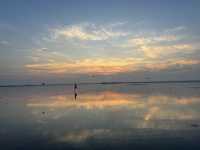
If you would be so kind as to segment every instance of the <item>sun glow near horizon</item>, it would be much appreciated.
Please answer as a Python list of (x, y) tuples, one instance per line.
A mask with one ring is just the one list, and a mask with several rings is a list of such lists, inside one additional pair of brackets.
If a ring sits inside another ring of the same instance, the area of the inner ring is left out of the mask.
[[(178, 10), (173, 8), (175, 2), (171, 1), (164, 5), (165, 2), (151, 2), (119, 1), (120, 4), (108, 1), (101, 1), (99, 5), (96, 5), (97, 2), (91, 0), (87, 5), (83, 2), (78, 11), (74, 8), (78, 7), (75, 2), (68, 1), (61, 3), (45, 1), (41, 2), (42, 9), (33, 13), (28, 11), (36, 8), (38, 4), (34, 2), (35, 5), (25, 4), (20, 2), (16, 2), (16, 7), (19, 12), (12, 12), (16, 8), (10, 9), (1, 8), (2, 18), (0, 22), (0, 58), (0, 67), (1, 71), (0, 76), (0, 84), (12, 83), (41, 82), (44, 80), (47, 82), (68, 82), (75, 79), (77, 75), (81, 81), (88, 81), (92, 79), (85, 76), (98, 75), (98, 81), (103, 81), (105, 76), (109, 77), (113, 75), (116, 76), (116, 80), (124, 81), (128, 78), (135, 81), (142, 80), (148, 75), (153, 80), (157, 80), (159, 75), (159, 80), (178, 80), (181, 75), (182, 80), (197, 79), (200, 71), (199, 65), (200, 43), (199, 45), (200, 38), (198, 25), (200, 24), (199, 17), (193, 10), (199, 11), (198, 5), (190, 5), (195, 2), (187, 2), (189, 5), (180, 5), (181, 12), (186, 12), (182, 14), (176, 12)], [(107, 4), (112, 4), (112, 8), (106, 9)], [(173, 17), (168, 9), (172, 7)], [(149, 13), (148, 8), (152, 8), (153, 12)], [(21, 20), (21, 13), (25, 19)], [(6, 6), (13, 7), (11, 4)]]

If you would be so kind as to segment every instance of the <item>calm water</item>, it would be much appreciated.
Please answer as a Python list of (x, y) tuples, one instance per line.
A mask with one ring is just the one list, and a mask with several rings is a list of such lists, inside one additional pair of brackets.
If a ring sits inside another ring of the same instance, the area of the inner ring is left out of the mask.
[(76, 100), (74, 99), (73, 86), (14, 87), (6, 87), (0, 88), (0, 150), (8, 150), (17, 149), (17, 150), (48, 149), (125, 149), (200, 149), (200, 84), (178, 83), (180, 84), (143, 84), (135, 85), (131, 84), (111, 85), (80, 85), (78, 88), (78, 95)]

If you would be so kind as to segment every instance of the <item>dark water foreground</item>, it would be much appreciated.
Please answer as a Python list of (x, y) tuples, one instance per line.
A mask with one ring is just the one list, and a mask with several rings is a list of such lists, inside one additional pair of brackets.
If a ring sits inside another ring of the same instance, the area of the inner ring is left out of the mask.
[(131, 84), (107, 85), (81, 85), (78, 89), (78, 95), (75, 101), (72, 86), (58, 86), (24, 87), (4, 87), (0, 88), (0, 150), (29, 150), (86, 149), (161, 149), (171, 150), (174, 149), (180, 150), (187, 149), (200, 149), (200, 84), (189, 83), (165, 84), (156, 85), (150, 84), (141, 84), (135, 85)]

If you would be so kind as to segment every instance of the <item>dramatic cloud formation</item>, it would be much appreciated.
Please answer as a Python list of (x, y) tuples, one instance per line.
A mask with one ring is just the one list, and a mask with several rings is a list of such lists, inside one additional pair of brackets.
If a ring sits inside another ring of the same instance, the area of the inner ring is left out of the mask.
[[(91, 23), (83, 23), (72, 25), (63, 26), (58, 28), (49, 29), (49, 34), (52, 40), (49, 40), (44, 47), (33, 50), (32, 63), (26, 64), (25, 67), (33, 73), (39, 73), (44, 72), (52, 74), (91, 74), (108, 75), (131, 72), (144, 71), (150, 71), (175, 70), (180, 70), (188, 66), (198, 65), (200, 62), (196, 59), (179, 57), (178, 53), (186, 54), (193, 53), (196, 49), (195, 43), (190, 43), (187, 37), (181, 33), (186, 31), (186, 27), (180, 26), (169, 29), (165, 29), (159, 32), (152, 32), (140, 34), (134, 33), (131, 29), (125, 31), (124, 26), (128, 24), (127, 22), (118, 22), (110, 24), (98, 25)], [(103, 56), (101, 52), (103, 48), (103, 55), (107, 51), (113, 53), (113, 56)], [(78, 57), (70, 53), (81, 53), (82, 55)], [(115, 51), (122, 55), (115, 56)], [(72, 51), (68, 52), (68, 49), (75, 49)], [(48, 45), (52, 45), (53, 40), (53, 47), (48, 47)], [(74, 59), (70, 56), (71, 55), (76, 58)], [(67, 47), (72, 43), (71, 47)], [(68, 45), (65, 45), (67, 41)], [(80, 51), (86, 51), (84, 53)]]
[[(2, 2), (1, 8), (0, 37), (0, 86), (8, 83), (17, 84), (22, 84), (27, 82), (34, 83), (39, 83), (45, 80), (50, 83), (55, 82), (68, 82), (75, 80), (79, 77), (80, 82), (91, 81), (104, 81), (107, 76), (111, 80), (123, 81), (128, 80), (137, 81), (146, 79), (147, 76), (151, 76), (151, 80), (177, 80), (181, 78), (184, 80), (197, 79), (200, 72), (199, 62), (200, 58), (200, 44), (199, 13), (200, 15), (199, 3), (193, 1), (181, 2), (180, 11), (177, 11), (176, 2), (172, 1), (166, 3), (160, 2), (121, 1), (114, 3), (110, 1), (90, 2), (81, 2), (78, 6), (76, 1), (64, 1), (62, 3), (55, 1), (48, 1), (48, 6), (45, 0), (40, 3), (40, 9), (37, 1), (30, 4), (22, 2), (16, 5), (12, 5)], [(96, 74), (99, 76), (91, 79), (87, 74)], [(23, 19), (21, 18), (23, 13)]]
[(150, 71), (156, 71), (168, 69), (173, 68), (180, 69), (186, 66), (190, 66), (200, 64), (200, 61), (196, 60), (175, 60), (167, 61), (163, 62), (158, 65), (156, 64), (159, 62), (154, 61), (150, 61), (142, 59), (126, 58), (120, 58), (122, 59), (116, 58), (108, 58), (102, 59), (99, 58), (95, 59), (86, 59), (74, 61), (62, 62), (61, 63), (57, 62), (41, 64), (30, 64), (25, 66), (30, 70), (34, 71), (36, 73), (44, 72), (51, 73), (62, 74), (66, 73), (71, 74), (93, 74), (108, 75), (112, 74), (128, 72), (141, 71), (149, 70)]

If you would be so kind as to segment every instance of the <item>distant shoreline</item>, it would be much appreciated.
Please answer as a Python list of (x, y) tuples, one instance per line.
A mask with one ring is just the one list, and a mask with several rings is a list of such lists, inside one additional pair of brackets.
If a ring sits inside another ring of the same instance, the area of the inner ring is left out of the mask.
[[(114, 82), (116, 81), (110, 82), (81, 82), (77, 84), (81, 85), (88, 84), (86, 85), (95, 84), (101, 84), (105, 85), (112, 84), (155, 84), (172, 83), (200, 83), (200, 80), (171, 80), (167, 81), (141, 81), (125, 82)], [(73, 83), (57, 83), (53, 84), (49, 83), (50, 84), (46, 83), (45, 84), (41, 83), (42, 84), (24, 84), (8, 85), (0, 85), (0, 87), (26, 87), (31, 86), (29, 87), (36, 86), (69, 86), (75, 84)]]

